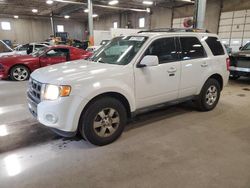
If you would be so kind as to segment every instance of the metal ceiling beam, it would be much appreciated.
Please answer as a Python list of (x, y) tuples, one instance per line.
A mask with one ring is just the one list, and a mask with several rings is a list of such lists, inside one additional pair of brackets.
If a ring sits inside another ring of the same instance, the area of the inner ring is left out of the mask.
[[(106, 8), (120, 10), (127, 10), (139, 12), (147, 12), (146, 9), (131, 8), (121, 7), (112, 6), (104, 5), (93, 4), (93, 6), (97, 7)], [(89, 6), (88, 5), (88, 3), (80, 2), (73, 1), (63, 0), (53, 0), (57, 2), (72, 4), (81, 5)]]

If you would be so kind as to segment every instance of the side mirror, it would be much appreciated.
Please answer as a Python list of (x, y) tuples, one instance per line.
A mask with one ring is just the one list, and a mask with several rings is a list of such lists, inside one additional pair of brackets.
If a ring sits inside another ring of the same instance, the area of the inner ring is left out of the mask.
[(155, 66), (159, 65), (159, 60), (157, 56), (152, 55), (149, 55), (145, 56), (137, 66), (139, 68), (149, 66)]
[(243, 47), (241, 46), (240, 48), (239, 46), (239, 50), (242, 50)]

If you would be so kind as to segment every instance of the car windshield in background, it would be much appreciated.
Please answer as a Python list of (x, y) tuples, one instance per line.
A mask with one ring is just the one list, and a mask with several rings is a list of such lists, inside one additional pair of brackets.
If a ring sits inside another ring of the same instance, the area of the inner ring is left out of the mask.
[(33, 58), (34, 57), (38, 57), (45, 53), (47, 51), (48, 47), (45, 47), (41, 48), (38, 50), (32, 53)]
[(250, 50), (250, 43), (248, 43), (241, 49), (244, 50)]
[(124, 65), (128, 64), (135, 56), (147, 39), (147, 37), (141, 36), (129, 36), (127, 37), (121, 37), (115, 38), (107, 44), (102, 48), (97, 51), (90, 59), (90, 60), (101, 63)]

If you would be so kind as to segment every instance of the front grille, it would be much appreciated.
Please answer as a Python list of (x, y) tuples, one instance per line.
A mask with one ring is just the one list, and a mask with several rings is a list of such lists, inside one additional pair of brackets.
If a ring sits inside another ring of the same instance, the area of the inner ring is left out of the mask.
[(42, 83), (39, 82), (31, 78), (30, 77), (29, 85), (28, 94), (30, 98), (34, 100), (37, 104), (40, 103), (41, 99), (41, 95)]

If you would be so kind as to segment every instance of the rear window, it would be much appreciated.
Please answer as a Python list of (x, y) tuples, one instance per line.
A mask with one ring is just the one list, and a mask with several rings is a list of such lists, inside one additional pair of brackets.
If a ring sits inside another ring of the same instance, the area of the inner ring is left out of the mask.
[(225, 53), (223, 48), (219, 40), (217, 39), (219, 38), (213, 37), (209, 37), (205, 40), (212, 52), (214, 56), (224, 55)]

